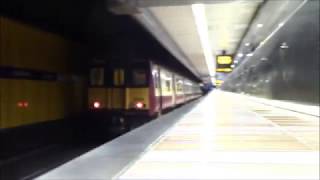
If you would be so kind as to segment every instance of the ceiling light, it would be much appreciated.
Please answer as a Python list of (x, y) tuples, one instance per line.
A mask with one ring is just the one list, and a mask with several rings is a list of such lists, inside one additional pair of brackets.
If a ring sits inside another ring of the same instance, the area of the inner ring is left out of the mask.
[(233, 64), (229, 67), (234, 68), (235, 68), (235, 65)]
[(239, 57), (243, 57), (243, 53), (239, 53), (237, 56)]
[(257, 24), (258, 29), (259, 28), (262, 28), (263, 26), (263, 24)]
[(286, 42), (283, 42), (280, 47), (283, 49), (288, 49), (289, 47)]
[(212, 49), (209, 41), (208, 28), (206, 16), (205, 12), (205, 8), (203, 4), (192, 4), (192, 10), (195, 21), (195, 22), (203, 51), (208, 69), (210, 75), (212, 78), (215, 74), (215, 68), (213, 55), (211, 51), (211, 49)]
[(249, 57), (253, 56), (253, 53), (250, 53), (245, 56)]
[(237, 64), (238, 62), (238, 60), (234, 60), (234, 63)]
[(267, 61), (269, 59), (265, 57), (264, 57), (260, 59), (262, 60), (260, 61)]
[(250, 46), (250, 43), (245, 43), (245, 46)]

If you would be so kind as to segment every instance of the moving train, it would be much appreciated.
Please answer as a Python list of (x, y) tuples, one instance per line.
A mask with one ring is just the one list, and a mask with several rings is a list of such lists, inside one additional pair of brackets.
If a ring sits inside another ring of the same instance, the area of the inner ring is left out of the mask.
[(105, 64), (95, 65), (90, 68), (90, 83), (88, 93), (89, 109), (91, 113), (111, 114), (116, 121), (120, 121), (122, 123), (129, 123), (127, 119), (138, 118), (153, 118), (177, 106), (202, 96), (202, 92), (198, 83), (185, 77), (180, 74), (176, 73), (169, 69), (152, 61), (138, 61), (123, 65), (110, 65)]

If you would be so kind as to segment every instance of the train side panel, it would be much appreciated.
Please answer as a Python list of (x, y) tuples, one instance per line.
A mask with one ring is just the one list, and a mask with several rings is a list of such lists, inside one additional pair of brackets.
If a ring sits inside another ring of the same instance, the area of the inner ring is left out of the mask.
[(162, 110), (169, 109), (167, 108), (172, 108), (174, 107), (174, 103), (173, 84), (173, 76), (172, 72), (169, 71), (164, 68), (161, 68), (160, 71), (161, 90), (161, 96)]
[(185, 95), (183, 91), (183, 78), (181, 76), (177, 75), (175, 75), (175, 92), (176, 92), (175, 94), (176, 98), (175, 96), (176, 105), (179, 105), (184, 103), (185, 101)]

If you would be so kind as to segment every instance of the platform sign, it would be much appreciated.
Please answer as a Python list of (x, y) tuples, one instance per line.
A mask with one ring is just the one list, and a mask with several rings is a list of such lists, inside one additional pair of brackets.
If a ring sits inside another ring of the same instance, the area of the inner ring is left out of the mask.
[(216, 57), (216, 72), (222, 72), (227, 73), (232, 72), (232, 68), (231, 66), (233, 63), (233, 57), (230, 55), (219, 55), (217, 56)]

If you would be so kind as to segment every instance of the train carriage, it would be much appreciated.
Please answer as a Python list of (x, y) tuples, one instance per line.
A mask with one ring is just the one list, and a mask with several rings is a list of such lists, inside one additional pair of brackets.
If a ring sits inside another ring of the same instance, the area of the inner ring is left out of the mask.
[(89, 112), (94, 115), (105, 118), (106, 116), (110, 117), (111, 115), (114, 121), (122, 123), (130, 123), (129, 121), (134, 118), (137, 119), (149, 119), (158, 116), (158, 115), (186, 102), (201, 96), (200, 86), (196, 83), (187, 78), (168, 69), (152, 61), (137, 61), (120, 65), (103, 63), (93, 65), (90, 69), (90, 81), (88, 93), (89, 107)]

